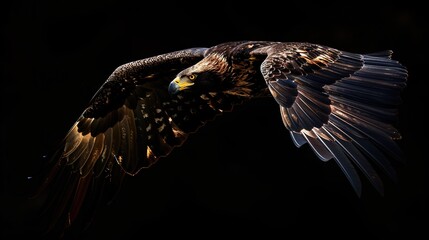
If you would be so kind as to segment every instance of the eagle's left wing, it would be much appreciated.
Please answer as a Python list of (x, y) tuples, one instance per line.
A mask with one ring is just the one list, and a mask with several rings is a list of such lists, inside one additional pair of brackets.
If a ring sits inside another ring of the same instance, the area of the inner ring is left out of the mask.
[(220, 113), (231, 109), (231, 103), (219, 95), (209, 95), (205, 96), (180, 94), (172, 96), (168, 93), (168, 85), (178, 72), (196, 63), (204, 57), (205, 48), (193, 48), (164, 54), (128, 63), (116, 69), (100, 88), (66, 136), (51, 159), (46, 178), (32, 201), (45, 200), (42, 214), (48, 221), (46, 229), (47, 236), (60, 234), (75, 222), (79, 215), (90, 219), (99, 199), (117, 192), (125, 175), (136, 175), (141, 169), (149, 167), (160, 158), (168, 155), (174, 147), (179, 146), (185, 141), (189, 133), (193, 132)]
[(395, 172), (388, 158), (401, 160), (401, 152), (394, 140), (401, 137), (393, 125), (397, 119), (397, 108), (401, 101), (400, 96), (401, 89), (405, 87), (407, 75), (407, 69), (396, 61), (392, 60), (390, 51), (371, 54), (357, 54), (309, 43), (279, 43), (253, 50), (252, 55), (266, 57), (261, 66), (261, 71), (272, 95), (279, 104), (282, 119), (294, 142), (299, 147), (307, 142), (322, 161), (334, 159), (338, 164), (352, 185), (357, 194), (361, 195), (361, 181), (355, 167), (359, 168), (379, 192), (383, 194), (383, 186), (379, 176), (376, 171), (377, 167), (383, 170), (390, 177), (395, 178)]

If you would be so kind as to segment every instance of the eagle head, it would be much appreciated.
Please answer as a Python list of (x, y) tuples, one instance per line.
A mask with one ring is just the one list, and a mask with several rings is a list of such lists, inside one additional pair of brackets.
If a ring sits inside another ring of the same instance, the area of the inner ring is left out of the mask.
[(170, 94), (176, 94), (182, 91), (191, 91), (194, 93), (204, 93), (216, 91), (220, 90), (223, 81), (226, 75), (225, 75), (228, 70), (229, 66), (227, 59), (223, 55), (212, 53), (214, 54), (210, 54), (200, 61), (194, 65), (179, 72), (176, 77), (169, 85), (168, 90)]

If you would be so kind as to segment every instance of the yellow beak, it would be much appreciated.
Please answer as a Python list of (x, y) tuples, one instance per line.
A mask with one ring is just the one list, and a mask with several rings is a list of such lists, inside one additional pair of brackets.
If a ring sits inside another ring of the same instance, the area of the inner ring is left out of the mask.
[(187, 77), (183, 78), (176, 77), (169, 85), (168, 90), (170, 94), (174, 94), (180, 91), (187, 89), (191, 86), (194, 85), (194, 82), (190, 81)]

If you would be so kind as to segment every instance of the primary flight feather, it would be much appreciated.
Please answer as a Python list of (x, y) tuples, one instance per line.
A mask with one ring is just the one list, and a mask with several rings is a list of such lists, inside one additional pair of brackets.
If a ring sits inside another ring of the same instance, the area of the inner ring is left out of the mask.
[(395, 180), (395, 171), (390, 161), (402, 161), (401, 152), (395, 141), (401, 137), (394, 125), (397, 119), (401, 91), (406, 85), (407, 69), (397, 61), (391, 59), (391, 50), (372, 54), (356, 54), (316, 44), (295, 42), (242, 41), (224, 43), (208, 48), (192, 48), (164, 54), (128, 63), (117, 68), (100, 88), (66, 136), (52, 159), (49, 171), (36, 196), (46, 195), (45, 213), (52, 221), (46, 231), (61, 231), (72, 225), (83, 208), (90, 209), (104, 193), (119, 188), (126, 175), (135, 175), (143, 168), (148, 168), (162, 157), (166, 157), (174, 148), (183, 144), (189, 134), (195, 132), (208, 121), (225, 112), (233, 110), (234, 105), (242, 104), (251, 99), (264, 96), (273, 97), (279, 105), (279, 114), (293, 141), (298, 148), (307, 142), (321, 161), (334, 160), (342, 170), (357, 194), (361, 194), (362, 189), (359, 170), (382, 195), (383, 185), (376, 168)]

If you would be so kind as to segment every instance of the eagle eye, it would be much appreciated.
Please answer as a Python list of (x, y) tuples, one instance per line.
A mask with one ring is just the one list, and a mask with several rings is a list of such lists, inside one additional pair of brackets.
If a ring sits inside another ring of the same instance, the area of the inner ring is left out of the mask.
[(196, 74), (191, 74), (187, 77), (191, 80), (195, 80), (197, 76)]

